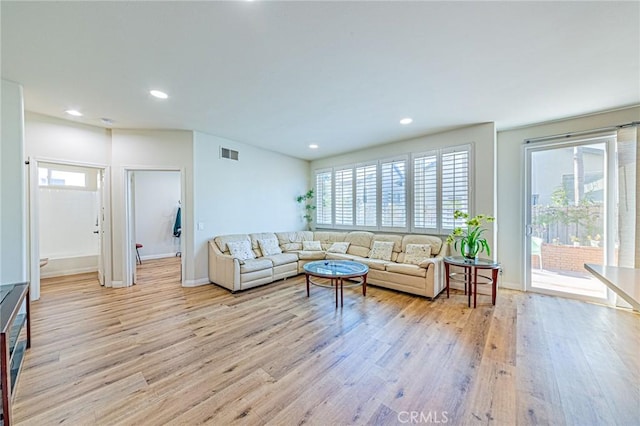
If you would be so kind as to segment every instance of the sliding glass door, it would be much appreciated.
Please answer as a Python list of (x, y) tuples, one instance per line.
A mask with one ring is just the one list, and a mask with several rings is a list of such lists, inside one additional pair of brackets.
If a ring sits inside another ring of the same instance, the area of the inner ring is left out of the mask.
[(584, 269), (584, 263), (607, 264), (614, 252), (615, 234), (607, 224), (613, 213), (611, 195), (609, 171), (616, 169), (608, 163), (615, 148), (615, 136), (561, 143), (535, 143), (525, 149), (527, 167), (526, 252), (525, 265), (527, 290), (572, 297), (584, 300), (605, 302), (610, 298), (607, 288)]

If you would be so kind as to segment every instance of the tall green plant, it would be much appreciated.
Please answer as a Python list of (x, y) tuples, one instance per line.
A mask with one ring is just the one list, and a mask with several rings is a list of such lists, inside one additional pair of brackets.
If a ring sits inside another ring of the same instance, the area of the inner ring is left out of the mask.
[(311, 230), (311, 224), (313, 220), (313, 213), (316, 207), (313, 203), (314, 194), (314, 190), (311, 189), (304, 194), (297, 197), (296, 200), (299, 204), (304, 204), (305, 211), (304, 218), (306, 220), (308, 229)]

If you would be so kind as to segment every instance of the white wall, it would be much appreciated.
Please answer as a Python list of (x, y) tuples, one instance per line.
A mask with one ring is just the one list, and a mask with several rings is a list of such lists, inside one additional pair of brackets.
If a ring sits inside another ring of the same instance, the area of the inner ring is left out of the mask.
[(86, 164), (105, 165), (110, 164), (111, 150), (111, 134), (110, 130), (94, 126), (87, 125), (69, 120), (64, 120), (27, 111), (25, 115), (25, 151), (27, 156), (50, 160), (57, 160), (61, 162), (77, 162)]
[(161, 170), (184, 170), (184, 196), (182, 200), (183, 213), (182, 217), (185, 266), (185, 277), (187, 284), (193, 282), (194, 276), (192, 255), (193, 247), (193, 187), (193, 133), (189, 131), (165, 130), (120, 130), (112, 129), (112, 209), (113, 249), (113, 279), (116, 285), (123, 280), (122, 274), (124, 261), (125, 233), (125, 175), (127, 169), (136, 170), (146, 169)]
[[(485, 123), (456, 130), (378, 146), (341, 155), (313, 161), (311, 165), (311, 176), (314, 170), (341, 165), (351, 164), (416, 152), (423, 152), (428, 150), (473, 143), (475, 160), (474, 179), (476, 190), (474, 196), (475, 212), (490, 215), (496, 216), (496, 198), (494, 190), (495, 184), (495, 127), (494, 123)], [(495, 248), (493, 232), (489, 231), (487, 237), (494, 256), (501, 257)], [(490, 223), (488, 228), (493, 227)], [(499, 223), (501, 218), (497, 218)]]
[(524, 189), (523, 144), (525, 139), (596, 129), (640, 120), (640, 107), (627, 109), (566, 120), (536, 125), (514, 130), (498, 132), (497, 137), (497, 169), (498, 177), (497, 181), (499, 229), (497, 244), (499, 252), (499, 259), (503, 267), (503, 273), (502, 284), (507, 287), (524, 290), (524, 250), (525, 238), (523, 226), (525, 187)]
[[(300, 211), (300, 206), (296, 203), (295, 198), (309, 189), (309, 166), (308, 162), (196, 131), (194, 135), (195, 201), (195, 225), (201, 224), (202, 228), (195, 231), (195, 269), (197, 282), (208, 282), (208, 240), (217, 235), (235, 233), (300, 230), (305, 227)], [(220, 146), (239, 151), (239, 161), (218, 158)]]
[(25, 194), (26, 170), (24, 163), (24, 124), (22, 86), (2, 79), (1, 88), (1, 138), (0, 161), (0, 238), (1, 242), (0, 265), (0, 284), (7, 284), (26, 281), (27, 277), (26, 204)]
[(140, 253), (142, 259), (156, 258), (174, 256), (180, 250), (179, 239), (173, 236), (173, 229), (181, 195), (180, 180), (180, 172), (166, 171), (138, 171), (134, 173), (135, 185), (135, 222), (136, 242), (143, 244)]

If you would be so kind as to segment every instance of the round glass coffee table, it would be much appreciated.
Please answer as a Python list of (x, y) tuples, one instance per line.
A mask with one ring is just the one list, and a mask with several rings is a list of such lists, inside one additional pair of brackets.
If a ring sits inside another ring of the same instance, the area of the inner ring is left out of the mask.
[[(347, 260), (322, 260), (306, 263), (303, 267), (306, 277), (307, 296), (309, 297), (310, 293), (310, 284), (322, 287), (334, 288), (336, 296), (336, 308), (338, 305), (338, 291), (340, 294), (341, 306), (343, 306), (343, 287), (353, 287), (362, 285), (363, 292), (363, 296), (366, 296), (366, 280), (369, 269), (367, 265), (353, 261)], [(312, 277), (329, 279), (329, 283), (325, 283), (312, 280)], [(360, 279), (345, 285), (343, 281), (355, 279)]]

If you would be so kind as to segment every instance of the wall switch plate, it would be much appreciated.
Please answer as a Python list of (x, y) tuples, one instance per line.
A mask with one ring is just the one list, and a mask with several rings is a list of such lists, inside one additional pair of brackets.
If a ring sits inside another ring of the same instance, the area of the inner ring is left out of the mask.
[(203, 222), (198, 222), (197, 227), (198, 230), (204, 230), (205, 227)]

